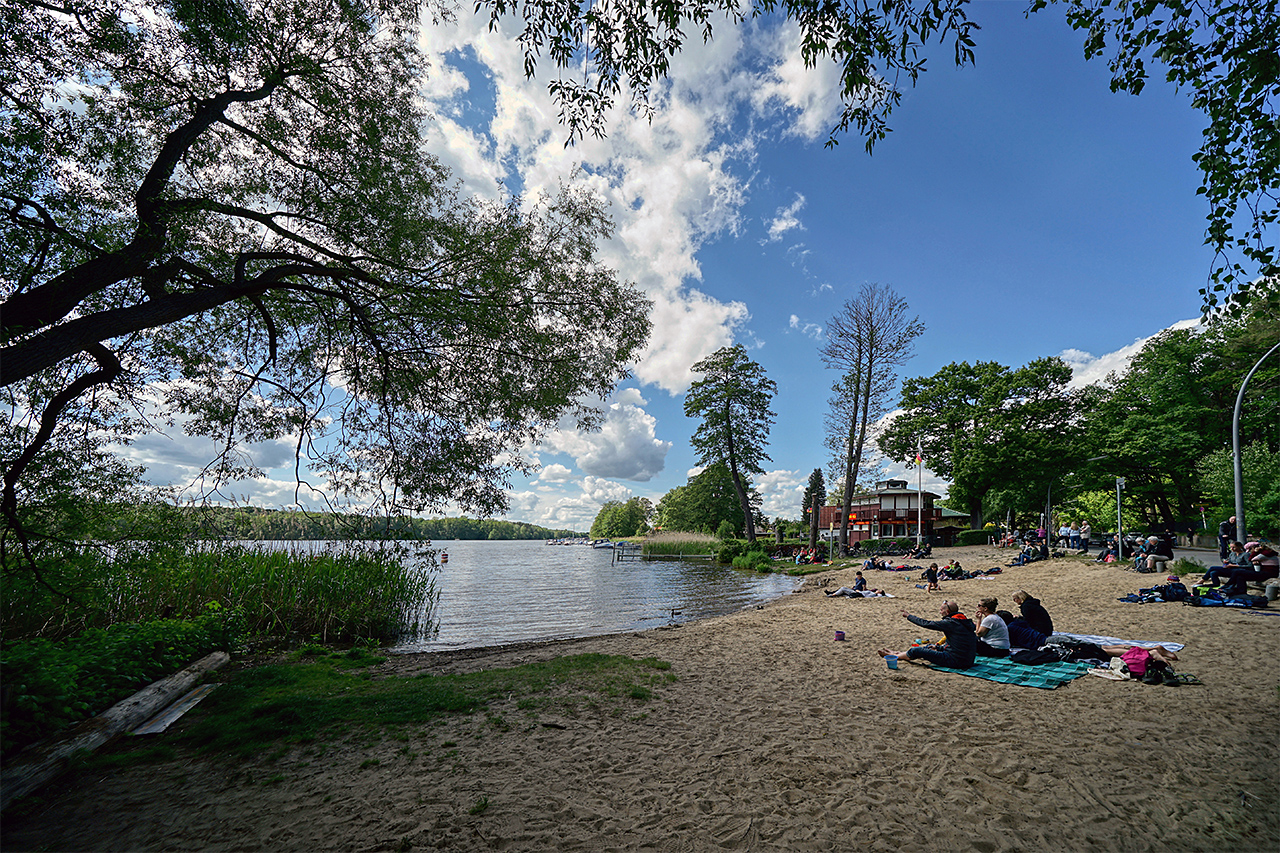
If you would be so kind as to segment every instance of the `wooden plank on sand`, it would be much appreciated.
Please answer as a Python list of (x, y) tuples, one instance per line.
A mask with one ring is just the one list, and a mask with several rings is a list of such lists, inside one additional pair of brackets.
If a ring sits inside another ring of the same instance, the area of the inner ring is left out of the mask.
[(134, 729), (129, 733), (136, 736), (158, 734), (163, 732), (217, 687), (217, 683), (208, 683), (195, 688)]

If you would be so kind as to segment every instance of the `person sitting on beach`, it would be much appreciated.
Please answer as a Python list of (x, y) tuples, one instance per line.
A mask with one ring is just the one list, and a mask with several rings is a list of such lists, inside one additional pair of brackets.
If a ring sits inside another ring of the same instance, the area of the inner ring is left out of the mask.
[(926, 571), (927, 591), (932, 591), (939, 590), (938, 579), (938, 566), (936, 562), (931, 564)]
[(996, 613), (998, 602), (996, 598), (983, 598), (977, 606), (978, 625), (975, 632), (977, 637), (976, 654), (988, 657), (1008, 657), (1010, 650), (1010, 636), (1005, 623)]
[(1038, 599), (1031, 597), (1025, 590), (1018, 590), (1013, 596), (1013, 600), (1019, 605), (1022, 615), (1030, 627), (1047, 636), (1054, 633), (1051, 617)]
[(1048, 636), (1032, 628), (1026, 621), (1024, 617), (1014, 617), (1012, 612), (1001, 610), (996, 613), (1005, 624), (1009, 639), (1011, 648), (1036, 650), (1047, 643)]
[(1246, 552), (1243, 544), (1238, 541), (1232, 541), (1229, 546), (1227, 556), (1223, 561), (1222, 566), (1209, 569), (1200, 581), (1202, 585), (1218, 586), (1224, 578), (1228, 577), (1235, 569), (1252, 567), (1249, 556)]
[(1223, 594), (1230, 596), (1242, 596), (1247, 592), (1247, 582), (1257, 580), (1267, 580), (1280, 576), (1280, 554), (1265, 542), (1250, 542), (1245, 547), (1251, 563), (1251, 567), (1235, 569), (1231, 572), (1222, 588)]
[(887, 559), (882, 558), (870, 557), (863, 563), (863, 568), (867, 570), (877, 569), (881, 570), (888, 569), (890, 565)]
[(945, 643), (939, 648), (930, 648), (915, 646), (902, 653), (883, 648), (876, 651), (882, 658), (894, 654), (900, 659), (911, 661), (921, 659), (942, 666), (964, 669), (972, 666), (976, 656), (977, 639), (973, 623), (959, 611), (959, 605), (953, 601), (945, 601), (940, 607), (941, 620), (927, 620), (903, 610), (901, 615), (914, 624), (927, 630), (940, 632), (946, 635)]
[(854, 591), (862, 591), (866, 589), (866, 582), (861, 571), (855, 571), (855, 581), (853, 587)]
[(1147, 552), (1145, 563), (1147, 572), (1163, 572), (1165, 563), (1174, 559), (1171, 541), (1154, 535), (1147, 538)]

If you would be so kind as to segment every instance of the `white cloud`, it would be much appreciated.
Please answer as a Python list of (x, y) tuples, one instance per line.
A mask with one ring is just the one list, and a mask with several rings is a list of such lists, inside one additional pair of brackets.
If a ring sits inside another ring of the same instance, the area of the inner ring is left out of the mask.
[(564, 430), (557, 431), (548, 436), (543, 445), (549, 449), (574, 456), (575, 464), (584, 472), (595, 477), (610, 477), (645, 482), (663, 470), (667, 452), (673, 447), (671, 442), (658, 440), (655, 435), (656, 419), (636, 405), (628, 403), (613, 403), (606, 409), (604, 423), (599, 431), (592, 433)]
[(798, 515), (803, 493), (808, 481), (808, 473), (787, 470), (767, 471), (755, 479), (754, 486), (762, 497), (762, 512), (771, 519), (782, 518), (793, 519)]
[(789, 328), (815, 340), (821, 340), (824, 335), (824, 327), (818, 324), (802, 321), (797, 315), (791, 314), (789, 320)]
[(796, 192), (796, 197), (792, 204), (784, 208), (778, 208), (773, 218), (767, 225), (767, 237), (759, 242), (762, 244), (780, 241), (789, 232), (795, 230), (804, 230), (803, 224), (800, 220), (798, 214), (805, 207), (806, 199), (802, 194)]
[(557, 463), (553, 463), (545, 467), (541, 470), (538, 480), (543, 483), (562, 483), (576, 480), (576, 478), (568, 467)]
[(836, 63), (820, 57), (813, 67), (806, 67), (800, 48), (800, 33), (798, 27), (789, 22), (783, 26), (761, 36), (761, 48), (771, 66), (752, 92), (753, 103), (759, 115), (770, 115), (779, 110), (790, 120), (785, 133), (808, 140), (814, 140), (828, 133), (834, 125), (841, 111), (839, 92), (840, 70)]
[[(1059, 357), (1071, 367), (1073, 372), (1069, 387), (1076, 388), (1104, 382), (1109, 374), (1113, 372), (1120, 374), (1126, 369), (1133, 358), (1155, 335), (1137, 339), (1132, 343), (1115, 351), (1096, 357), (1087, 352), (1076, 349), (1068, 349), (1059, 353)], [(1200, 325), (1199, 319), (1191, 319), (1176, 322), (1166, 329), (1185, 329), (1194, 328)]]

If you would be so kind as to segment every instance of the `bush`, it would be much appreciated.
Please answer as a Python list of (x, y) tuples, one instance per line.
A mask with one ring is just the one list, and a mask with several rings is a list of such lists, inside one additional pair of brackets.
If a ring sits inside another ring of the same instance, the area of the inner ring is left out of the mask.
[(716, 537), (724, 542), (735, 538), (735, 530), (733, 524), (727, 520), (723, 520), (719, 525), (716, 532)]
[(957, 539), (957, 545), (975, 545), (986, 544), (992, 535), (990, 531), (983, 529), (978, 530), (967, 530), (960, 533)]
[(732, 564), (735, 558), (743, 555), (746, 551), (746, 542), (742, 540), (732, 539), (723, 541), (716, 551), (716, 562), (724, 564)]
[(104, 629), (94, 628), (60, 643), (40, 638), (7, 642), (0, 653), (0, 666), (3, 670), (6, 695), (0, 725), (0, 753), (6, 757), (26, 745), (102, 711), (158, 678), (170, 675), (213, 651), (237, 649), (241, 639), (242, 620), (238, 614), (212, 604), (204, 615), (191, 621), (159, 620), (142, 624), (120, 623)]
[(732, 562), (733, 568), (767, 573), (773, 571), (773, 560), (761, 550), (748, 549), (746, 552), (733, 558)]

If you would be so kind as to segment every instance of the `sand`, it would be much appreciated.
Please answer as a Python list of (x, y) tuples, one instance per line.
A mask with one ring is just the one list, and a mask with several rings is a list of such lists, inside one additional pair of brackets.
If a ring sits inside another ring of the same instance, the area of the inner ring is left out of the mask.
[[(487, 710), (513, 723), (504, 732), (481, 713), (415, 729), (408, 740), (330, 747), (322, 759), (299, 751), (274, 762), (245, 763), (183, 757), (173, 763), (68, 776), (44, 792), (45, 803), (22, 817), (4, 816), (3, 850), (378, 850), (927, 851), (1280, 851), (1280, 615), (1166, 604), (1122, 604), (1117, 597), (1163, 579), (1079, 560), (1061, 559), (1008, 570), (996, 578), (943, 582), (943, 595), (916, 589), (914, 573), (866, 572), (870, 585), (888, 588), (896, 599), (827, 598), (820, 590), (852, 582), (854, 566), (809, 577), (803, 590), (759, 609), (677, 627), (624, 635), (460, 653), (399, 656), (381, 668), (396, 673), (468, 671), (591, 651), (668, 660), (677, 678), (646, 703), (533, 719), (499, 701)], [(1059, 630), (1184, 643), (1180, 668), (1201, 677), (1203, 686), (1164, 687), (1086, 676), (1054, 691), (1010, 686), (909, 665), (891, 672), (873, 650), (901, 646), (923, 633), (901, 617), (901, 609), (933, 617), (942, 598), (955, 598), (970, 615), (979, 597), (994, 596), (1007, 608), (1019, 587), (1042, 599)], [(989, 547), (942, 551), (974, 569), (999, 565), (1012, 555)]]

